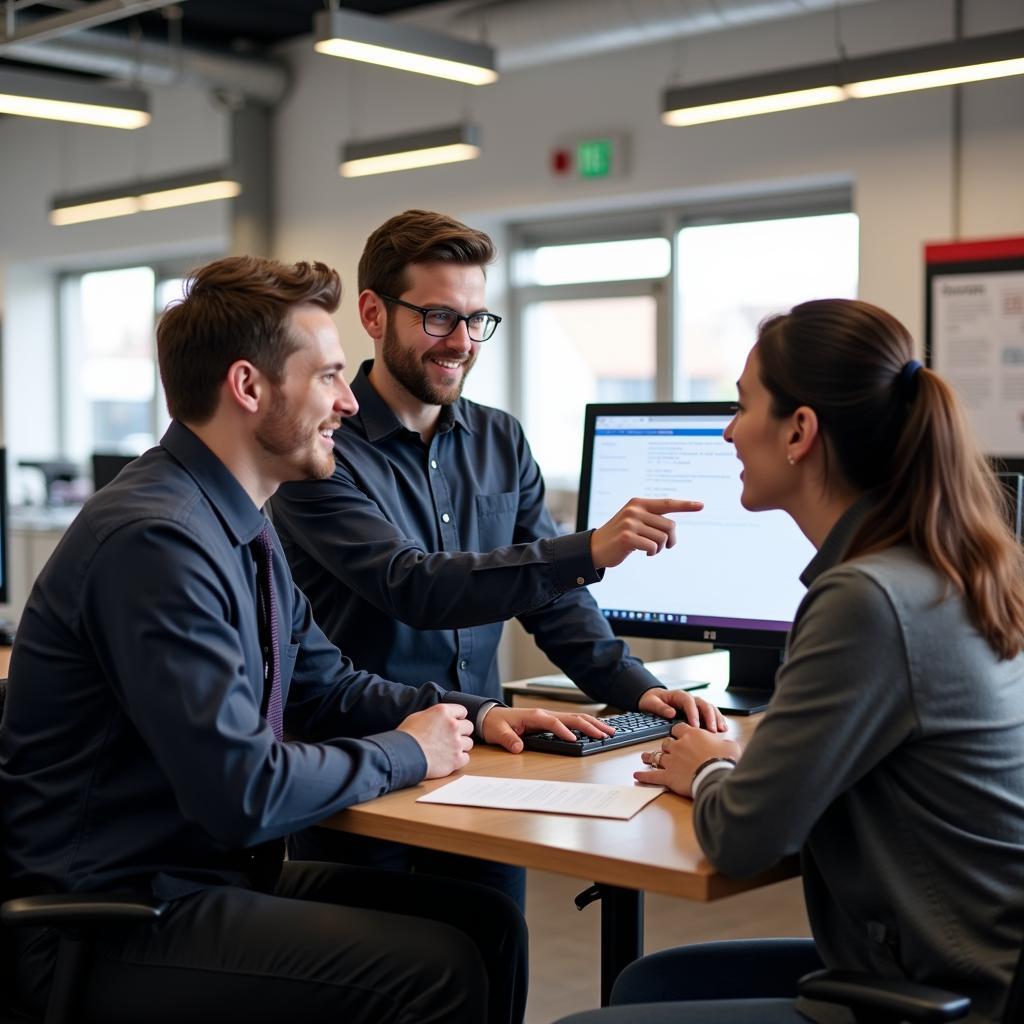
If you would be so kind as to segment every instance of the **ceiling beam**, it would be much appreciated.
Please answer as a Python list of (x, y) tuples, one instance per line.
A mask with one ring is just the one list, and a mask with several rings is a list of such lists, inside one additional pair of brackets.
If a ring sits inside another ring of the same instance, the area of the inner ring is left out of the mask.
[(4, 31), (0, 37), (0, 53), (10, 46), (26, 42), (41, 43), (76, 32), (103, 25), (155, 9), (170, 6), (172, 2), (183, 2), (183, 0), (95, 0), (80, 9), (35, 20), (23, 29), (10, 32)]

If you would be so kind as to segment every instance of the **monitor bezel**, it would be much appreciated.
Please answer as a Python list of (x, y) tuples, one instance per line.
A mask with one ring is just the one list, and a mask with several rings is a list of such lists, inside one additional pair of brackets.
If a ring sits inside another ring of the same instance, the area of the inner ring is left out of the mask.
[(10, 560), (9, 554), (8, 511), (7, 486), (7, 451), (5, 446), (0, 446), (0, 604), (6, 605), (10, 598), (9, 571)]
[[(588, 531), (587, 515), (590, 499), (596, 419), (600, 416), (734, 416), (738, 407), (736, 401), (716, 402), (593, 403), (586, 406), (584, 422), (584, 439), (577, 507), (577, 531)], [(616, 635), (688, 642), (710, 643), (722, 648), (763, 648), (784, 650), (790, 630), (770, 630), (738, 626), (709, 626), (701, 624), (648, 622), (644, 620), (621, 620), (605, 616), (603, 607), (601, 613)], [(592, 594), (600, 607), (599, 592)], [(699, 494), (679, 496), (700, 499)], [(737, 462), (737, 475), (741, 468)]]

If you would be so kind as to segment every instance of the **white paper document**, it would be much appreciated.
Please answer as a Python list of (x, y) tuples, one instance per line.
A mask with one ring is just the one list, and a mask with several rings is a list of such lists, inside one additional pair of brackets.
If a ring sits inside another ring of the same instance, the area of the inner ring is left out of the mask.
[(619, 819), (627, 820), (664, 791), (663, 787), (638, 786), (509, 779), (472, 776), (464, 776), (419, 798), (417, 802), (436, 803), (515, 810), (524, 810)]

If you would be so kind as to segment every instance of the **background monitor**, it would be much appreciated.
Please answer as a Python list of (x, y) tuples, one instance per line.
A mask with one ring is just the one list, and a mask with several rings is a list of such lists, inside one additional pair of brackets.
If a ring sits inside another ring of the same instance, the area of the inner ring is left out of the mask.
[[(8, 564), (7, 490), (6, 481), (6, 452), (5, 448), (0, 448), (0, 604), (6, 604), (9, 599)], [(0, 621), (0, 632), (3, 632), (5, 624)]]
[(130, 455), (94, 452), (91, 456), (94, 491), (98, 491), (107, 484), (113, 481), (123, 468), (136, 459), (138, 455)]
[(786, 513), (779, 511), (750, 513), (741, 506), (741, 467), (733, 447), (721, 435), (735, 412), (734, 403), (649, 403), (641, 404), (599, 404), (587, 406), (578, 508), (578, 530), (601, 526), (633, 496), (695, 498), (706, 503), (703, 512), (680, 515), (676, 545), (653, 558), (635, 552), (590, 589), (603, 614), (616, 634), (686, 641), (709, 642), (730, 652), (729, 689), (714, 698), (724, 710), (746, 714), (767, 706), (790, 626), (805, 589), (798, 579), (815, 550)]

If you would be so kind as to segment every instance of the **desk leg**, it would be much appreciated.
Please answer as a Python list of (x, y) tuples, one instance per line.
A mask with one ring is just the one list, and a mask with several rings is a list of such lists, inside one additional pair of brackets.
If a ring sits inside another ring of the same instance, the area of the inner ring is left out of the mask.
[(600, 884), (601, 896), (601, 1006), (608, 1006), (612, 987), (618, 975), (627, 965), (643, 955), (644, 895), (642, 891)]

